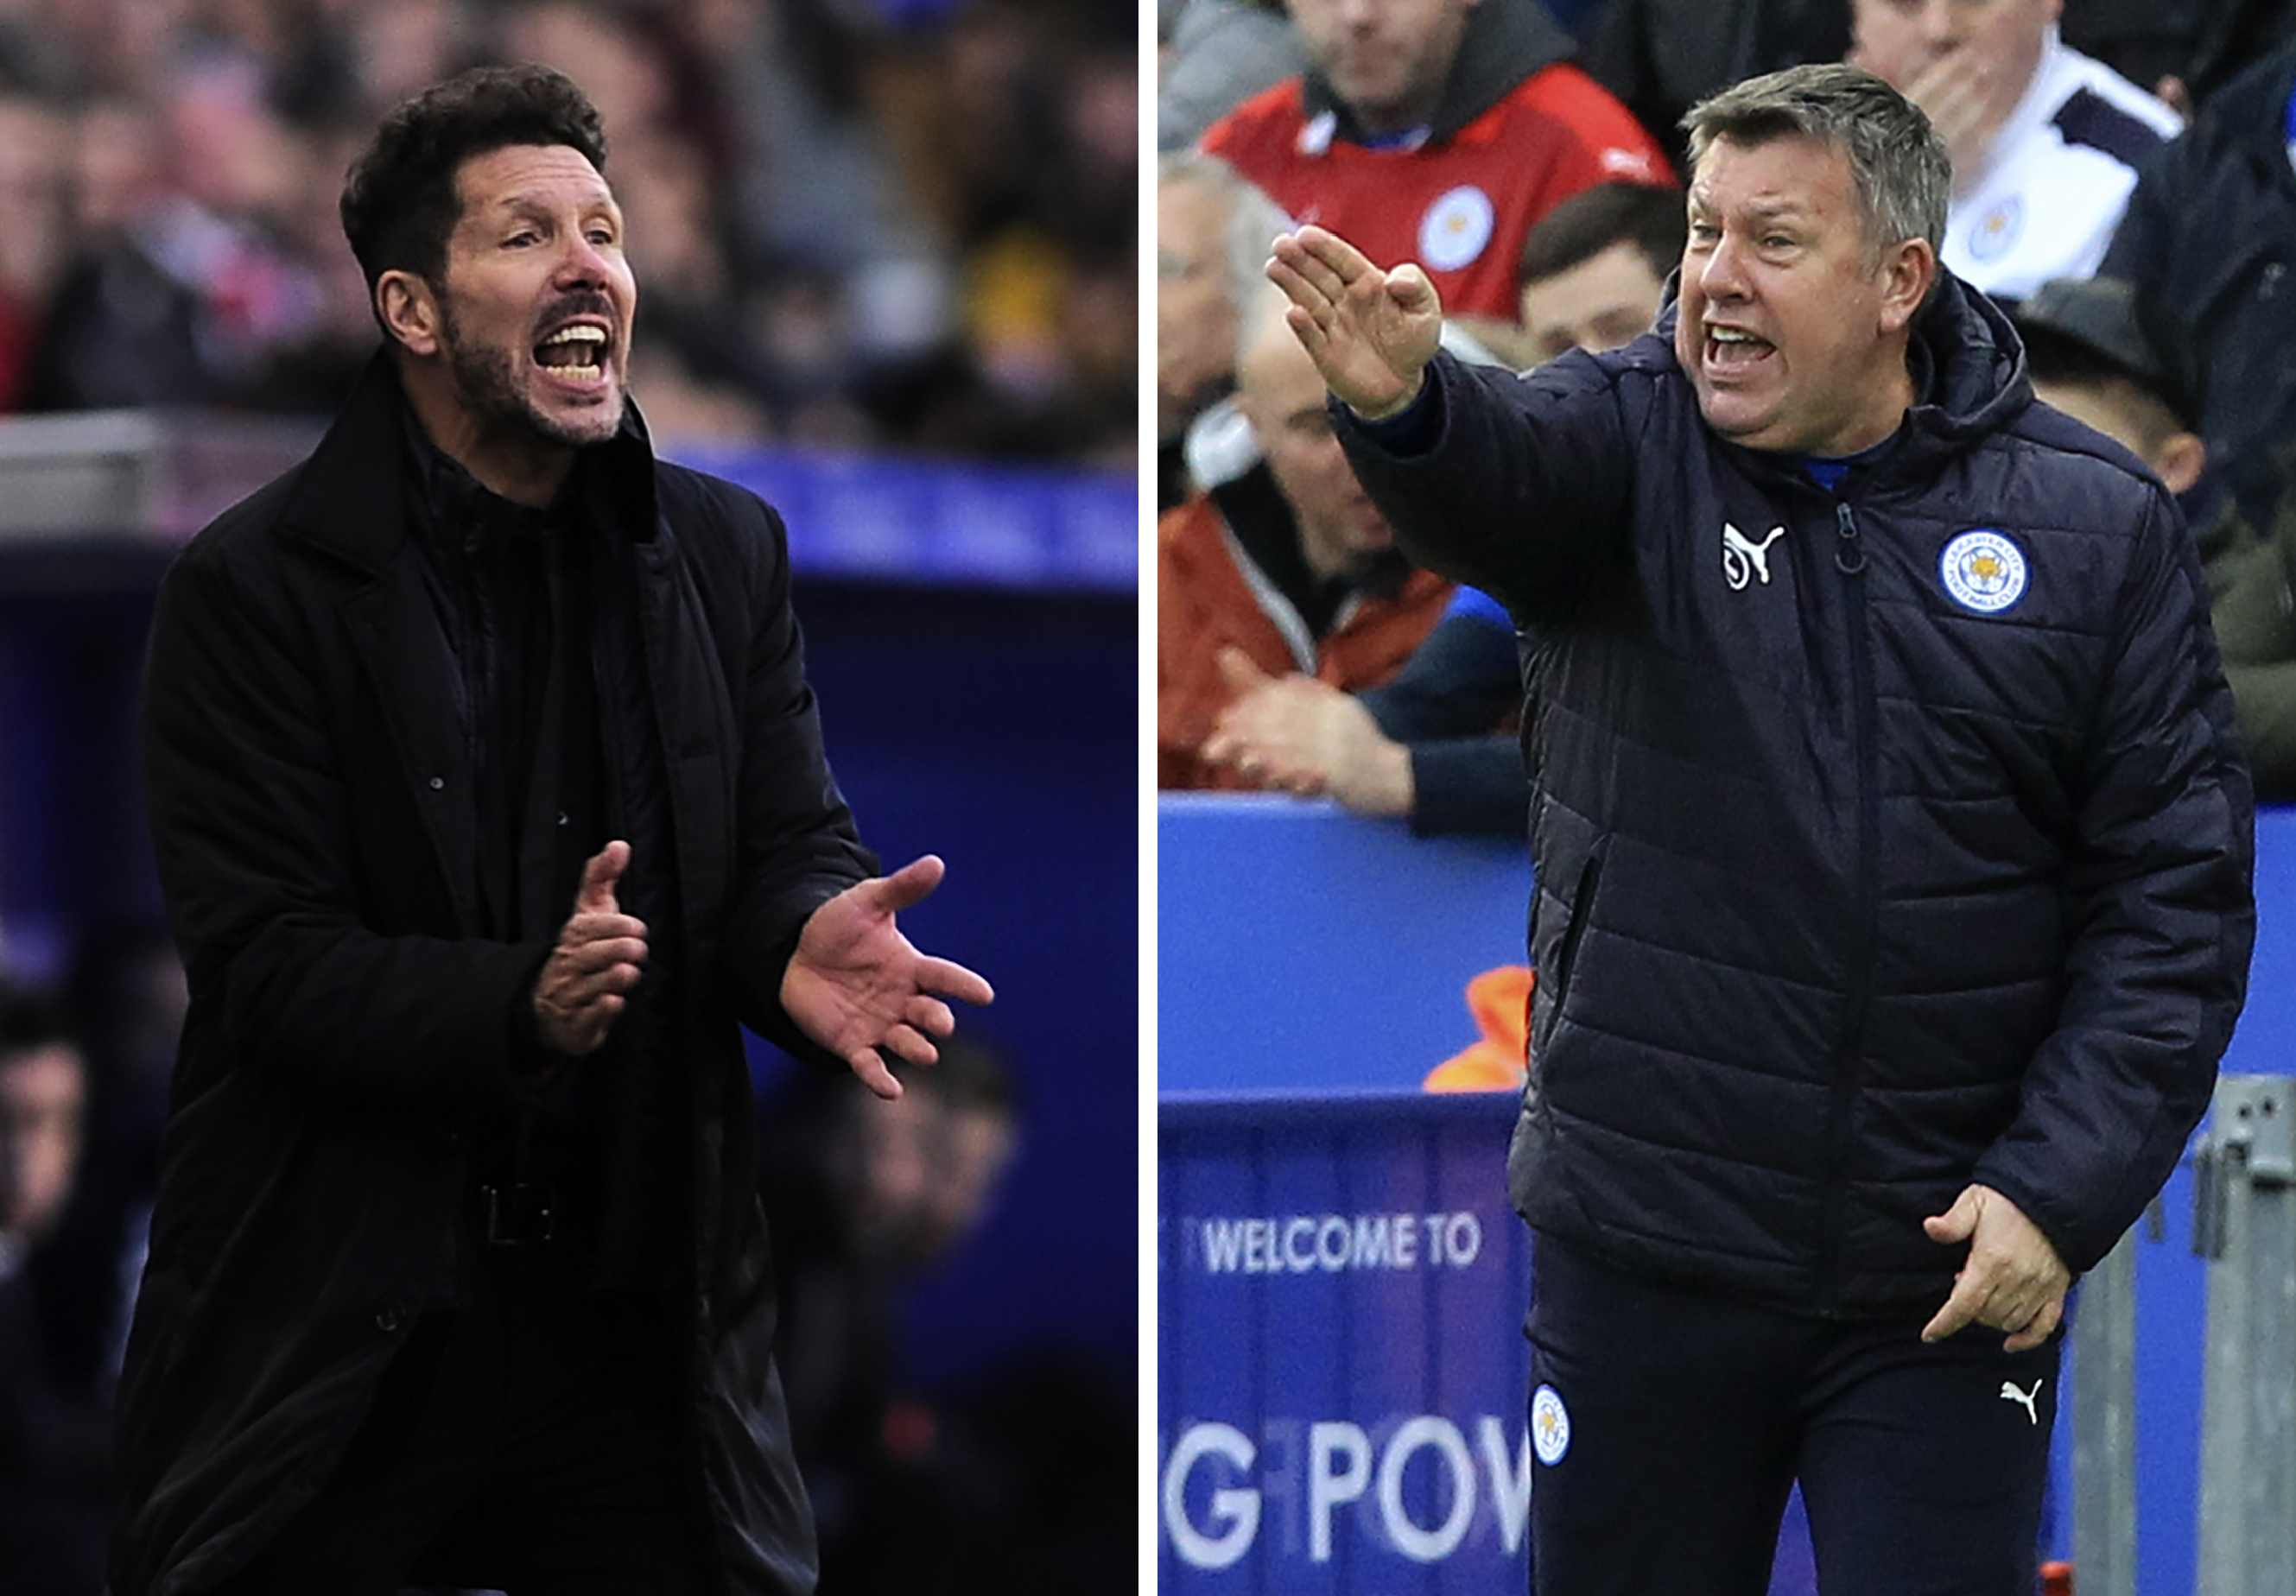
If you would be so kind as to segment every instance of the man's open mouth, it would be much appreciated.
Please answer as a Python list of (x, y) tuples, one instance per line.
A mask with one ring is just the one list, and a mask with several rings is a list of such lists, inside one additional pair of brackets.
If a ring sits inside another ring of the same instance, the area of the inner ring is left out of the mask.
[(534, 352), (536, 362), (556, 375), (576, 381), (593, 381), (600, 380), (610, 340), (606, 329), (590, 323), (574, 323), (558, 328), (536, 346)]
[(1704, 340), (1703, 360), (1709, 368), (1727, 372), (1751, 365), (1774, 351), (1773, 345), (1751, 333), (1736, 328), (1708, 327)]

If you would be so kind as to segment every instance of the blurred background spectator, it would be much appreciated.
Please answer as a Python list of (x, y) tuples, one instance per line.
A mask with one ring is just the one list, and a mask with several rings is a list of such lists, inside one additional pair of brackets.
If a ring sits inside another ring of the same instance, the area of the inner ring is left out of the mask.
[(1285, 320), (1283, 296), (1265, 282), (1236, 303), (1235, 394), (1200, 421), (1190, 467), (1201, 489), (1158, 519), (1157, 781), (1162, 790), (1256, 787), (1262, 773), (1251, 759), (1224, 766), (1208, 759), (1205, 745), (1224, 707), (1263, 675), (1300, 671), (1342, 691), (1369, 687), (1389, 679), (1444, 615), (1454, 585), (1414, 566), (1394, 546), (1392, 529), (1357, 482), (1330, 422), (1323, 381)]
[(85, 1368), (55, 1282), (58, 1267), (73, 1262), (57, 1235), (80, 1176), (89, 1089), (86, 1059), (59, 1005), (25, 990), (0, 988), (0, 1587), (17, 1596), (94, 1596), (102, 1588), (108, 1486), (108, 1391), (100, 1379)]
[(1954, 186), (1939, 258), (1954, 274), (1999, 300), (2014, 302), (2052, 277), (2089, 274), (2102, 259), (2136, 183), (2136, 170), (2183, 127), (2179, 115), (2152, 94), (2062, 42), (2058, 25), (2063, 0), (1850, 0), (1853, 43), (1847, 60), (1879, 75), (1926, 111), (1951, 158)]
[[(1235, 695), (1221, 711), (1203, 754), (1216, 765), (1255, 771), (1259, 785), (1306, 797), (1328, 796), (1357, 814), (1406, 818), (1414, 835), (1526, 835), (1529, 789), (1516, 733), (1523, 705), (1522, 638), (1502, 605), (1477, 589), (1460, 588), (1430, 633), (1388, 680), (1353, 694), (1302, 670), (1269, 677), (1242, 655), (1220, 662)], [(1639, 184), (1603, 184), (1556, 204), (1527, 233), (1517, 269), (1521, 326), (1471, 318), (1466, 329), (1486, 351), (1511, 346), (1506, 364), (1529, 366), (1577, 348), (1598, 351), (1621, 347), (1652, 326), (1687, 231), (1681, 190)]]
[(1242, 178), (1221, 159), (1193, 149), (1160, 153), (1156, 164), (1155, 315), (1155, 381), (1158, 462), (1157, 513), (1177, 506), (1190, 492), (1185, 457), (1191, 424), (1234, 389), (1237, 336), (1236, 307), (1264, 287), (1264, 267), (1275, 237), (1292, 223), (1259, 188)]
[(821, 1596), (871, 1592), (993, 1591), (1002, 1595), (1127, 1589), (1134, 1575), (1124, 1538), (1136, 1498), (1126, 1447), (1137, 1422), (1132, 1409), (1061, 1361), (1006, 1368), (975, 1387), (936, 1396), (919, 1389), (898, 1333), (903, 1286), (944, 1267), (972, 1243), (995, 1203), (1027, 1121), (1013, 1078), (996, 1050), (959, 1036), (932, 1070), (913, 1074), (901, 1101), (882, 1102), (847, 1077), (809, 1074), (792, 1082), (761, 1116), (765, 1203), (780, 1243), (775, 1260), (792, 1436), (822, 1536)]
[(2289, 487), (2286, 458), (2296, 440), (2296, 179), (2291, 172), (2291, 102), (2296, 102), (2296, 37), (2290, 37), (2200, 105), (2192, 125), (2143, 171), (2101, 271), (2131, 282), (2144, 302), (2172, 326), (2198, 371), (2198, 430), (2251, 527), (2270, 526)]
[(334, 202), (348, 157), (384, 109), (414, 87), (478, 60), (540, 60), (569, 71), (602, 108), (643, 281), (637, 392), (660, 436), (736, 443), (779, 440), (1128, 466), (1136, 452), (1137, 69), (1130, 16), (1041, 0), (9, 0), (0, 7), (0, 186), (15, 224), (0, 247), (0, 410), (49, 410), (164, 404), (328, 413), (373, 341), (363, 290), (336, 228)]

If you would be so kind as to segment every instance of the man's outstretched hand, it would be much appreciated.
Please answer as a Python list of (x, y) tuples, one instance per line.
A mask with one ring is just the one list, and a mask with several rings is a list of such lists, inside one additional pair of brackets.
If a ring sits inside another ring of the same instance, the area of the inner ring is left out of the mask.
[(963, 966), (921, 954), (896, 928), (895, 914), (921, 901), (938, 887), (946, 868), (937, 856), (924, 855), (892, 874), (859, 882), (820, 906), (808, 921), (782, 982), (781, 999), (784, 1010), (809, 1038), (840, 1058), (881, 1099), (898, 1099), (903, 1091), (878, 1049), (913, 1064), (931, 1064), (939, 1056), (932, 1039), (950, 1035), (955, 1020), (944, 995), (978, 1005), (992, 1002), (993, 990), (984, 978)]
[(1350, 243), (1322, 228), (1310, 225), (1275, 239), (1267, 273), (1292, 302), (1285, 316), (1332, 392), (1359, 414), (1374, 421), (1400, 413), (1415, 397), (1440, 340), (1442, 316), (1439, 295), (1420, 267), (1408, 261), (1390, 272), (1381, 270)]

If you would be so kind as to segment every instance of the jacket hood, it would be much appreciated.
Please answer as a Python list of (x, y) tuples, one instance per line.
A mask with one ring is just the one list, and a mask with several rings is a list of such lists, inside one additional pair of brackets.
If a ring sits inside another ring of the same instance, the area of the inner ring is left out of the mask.
[[(1472, 7), (1460, 46), (1430, 125), (1430, 139), (1446, 139), (1482, 114), (1534, 72), (1570, 58), (1575, 50), (1570, 37), (1553, 19), (1539, 0), (1481, 0)], [(1340, 135), (1357, 143), (1364, 141), (1351, 111), (1335, 94), (1322, 74), (1311, 67), (1303, 77), (1303, 101), (1308, 118), (1332, 115)]]
[(2033, 397), (2022, 341), (2006, 314), (1989, 298), (1939, 266), (1939, 287), (1915, 320), (1911, 348), (1917, 389), (1927, 396), (1910, 413), (1916, 428), (1957, 444), (2003, 427), (2031, 403)]
[[(372, 571), (382, 568), (405, 535), (408, 478), (402, 441), (408, 403), (389, 350), (379, 349), (364, 371), (335, 420), (305, 464), (282, 515), (282, 530)], [(643, 419), (633, 398), (627, 400), (621, 427), (613, 438), (586, 451), (604, 489), (604, 518), (636, 539), (651, 538), (658, 520), (653, 453)]]
[[(1914, 321), (1907, 351), (1919, 398), (1908, 413), (1910, 435), (1955, 451), (2005, 425), (2033, 401), (2023, 345), (2008, 316), (1990, 299), (1939, 266), (1938, 285)], [(1670, 360), (1677, 315), (1678, 271), (1669, 277), (1653, 333), (1663, 340)]]

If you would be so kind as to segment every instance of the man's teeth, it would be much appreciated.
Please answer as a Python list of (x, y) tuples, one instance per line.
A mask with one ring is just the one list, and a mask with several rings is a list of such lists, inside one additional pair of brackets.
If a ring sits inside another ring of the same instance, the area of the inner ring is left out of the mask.
[(540, 348), (581, 345), (589, 346), (582, 357), (574, 362), (554, 364), (545, 363), (549, 368), (560, 373), (578, 378), (594, 377), (600, 372), (600, 357), (608, 341), (606, 331), (594, 326), (574, 325), (562, 328), (541, 341)]

